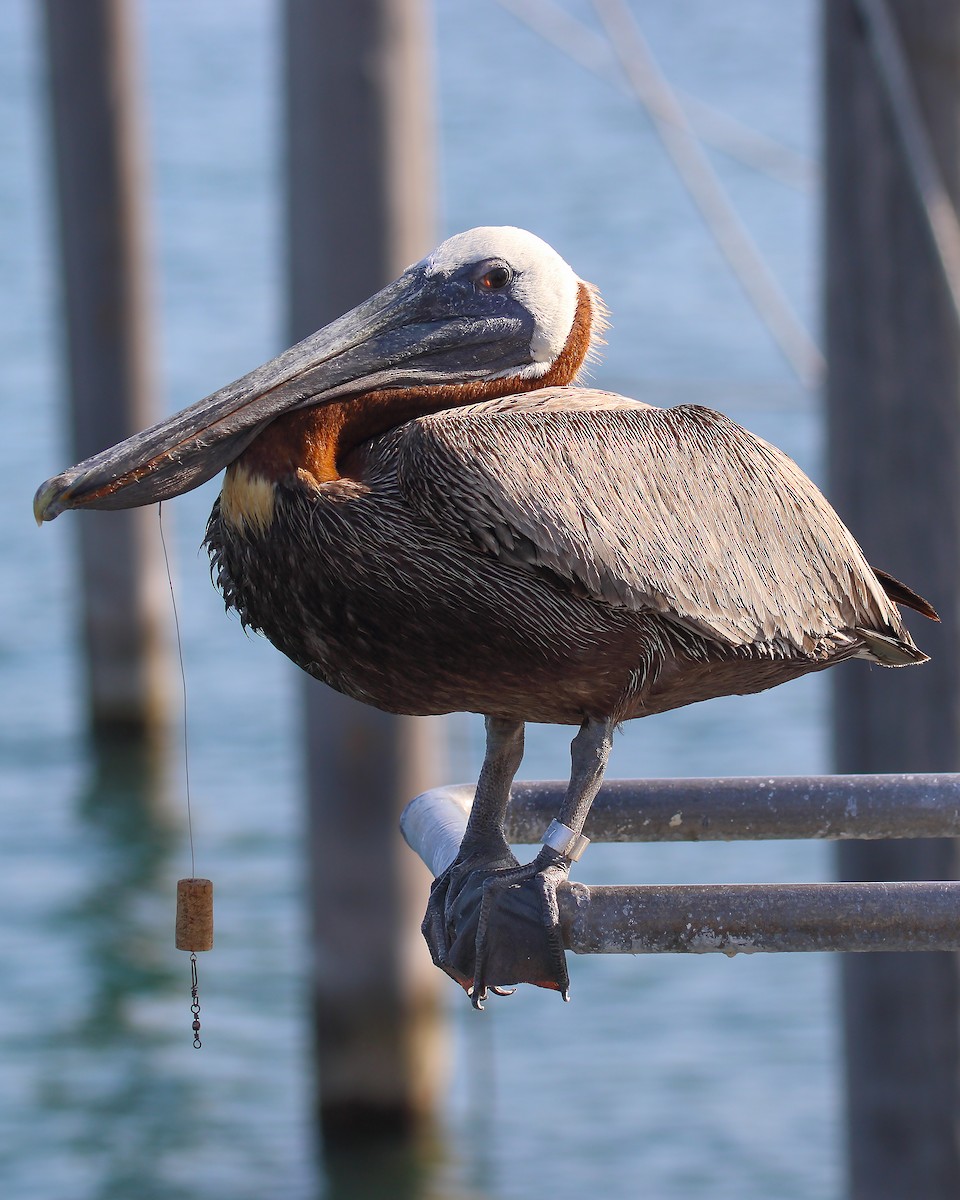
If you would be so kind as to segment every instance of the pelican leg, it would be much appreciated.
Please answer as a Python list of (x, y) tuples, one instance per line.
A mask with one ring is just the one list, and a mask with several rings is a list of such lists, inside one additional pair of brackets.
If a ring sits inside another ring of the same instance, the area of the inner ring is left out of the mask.
[[(422, 930), (434, 962), (469, 992), (473, 984), (472, 953), (464, 953), (464, 928), (475, 928), (482, 879), (492, 872), (516, 868), (518, 864), (504, 837), (503, 828), (512, 782), (522, 760), (524, 739), (524, 723), (488, 716), (486, 720), (486, 749), (470, 817), (456, 859), (433, 883)], [(474, 937), (471, 931), (466, 940), (471, 943)]]
[(558, 990), (568, 999), (569, 981), (559, 921), (557, 890), (584, 846), (582, 827), (602, 780), (611, 745), (613, 722), (586, 720), (572, 744), (572, 773), (558, 817), (545, 836), (545, 844), (532, 863), (520, 866), (502, 834), (510, 786), (522, 755), (522, 725), (487, 719), (488, 747), (472, 813), (456, 861), (435, 881), (422, 929), (435, 962), (469, 992), (475, 1008), (482, 1008), (489, 989), (498, 994), (508, 985), (523, 982)]
[(559, 919), (557, 888), (568, 876), (570, 868), (588, 843), (581, 833), (591, 806), (600, 788), (612, 746), (614, 721), (586, 719), (571, 745), (572, 771), (559, 816), (546, 831), (543, 848), (531, 863), (491, 874), (484, 882), (477, 924), (474, 976), (471, 994), (474, 1006), (481, 1009), (486, 996), (488, 976), (498, 980), (504, 968), (498, 948), (510, 931), (518, 928), (517, 917), (529, 918), (530, 901), (534, 902), (541, 925), (539, 945), (527, 952), (527, 962), (520, 980), (560, 991), (565, 1001), (569, 999), (569, 978)]

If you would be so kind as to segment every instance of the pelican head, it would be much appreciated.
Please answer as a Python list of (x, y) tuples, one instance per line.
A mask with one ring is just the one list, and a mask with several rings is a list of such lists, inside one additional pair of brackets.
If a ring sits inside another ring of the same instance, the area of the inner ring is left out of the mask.
[(506, 392), (528, 390), (541, 382), (565, 384), (576, 376), (597, 331), (601, 310), (594, 292), (549, 245), (531, 233), (511, 227), (481, 227), (453, 236), (367, 301), (262, 366), (162, 422), (46, 481), (35, 494), (34, 509), (38, 521), (51, 520), (68, 508), (126, 509), (175, 496), (202, 484), (234, 460), (269, 423), (286, 412), (385, 389), (433, 388), (484, 380), (517, 381)]

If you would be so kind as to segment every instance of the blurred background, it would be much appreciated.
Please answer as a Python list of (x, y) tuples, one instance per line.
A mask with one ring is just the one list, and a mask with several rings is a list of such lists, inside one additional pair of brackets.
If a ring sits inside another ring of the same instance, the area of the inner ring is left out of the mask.
[[(225, 1200), (376, 1196), (509, 1200), (537, 1195), (751, 1200), (836, 1198), (843, 1190), (837, 977), (826, 955), (572, 959), (573, 1003), (530, 989), (477, 1015), (452, 984), (442, 990), (449, 1050), (438, 1123), (414, 1156), (324, 1158), (313, 1117), (300, 692), (294, 667), (224, 613), (199, 545), (216, 482), (165, 506), (185, 661), (197, 869), (217, 886), (217, 948), (200, 960), (204, 1049), (191, 1048), (188, 962), (173, 946), (173, 881), (190, 872), (178, 734), (156, 770), (149, 750), (103, 753), (88, 738), (78, 631), (75, 515), (36, 531), (29, 508), (37, 484), (70, 462), (50, 136), (41, 9), (30, 0), (0, 4), (0, 263), (1, 543), (5, 574), (0, 596), (0, 955), (0, 1183), (16, 1200), (175, 1200), (199, 1193)], [(437, 0), (430, 11), (438, 167), (437, 239), (477, 224), (513, 224), (535, 230), (602, 291), (613, 317), (596, 384), (660, 404), (694, 401), (716, 407), (775, 443), (822, 480), (822, 419), (816, 392), (799, 383), (720, 254), (622, 75), (589, 3), (567, 0), (564, 10), (590, 33), (559, 25), (561, 46), (521, 18), (545, 7)], [(285, 343), (281, 5), (273, 0), (142, 1), (134, 5), (143, 73), (161, 409), (181, 408), (275, 354)], [(818, 337), (818, 15), (815, 0), (635, 3), (644, 32), (671, 85), (769, 139), (759, 169), (714, 146), (707, 156), (802, 323)], [(760, 696), (717, 701), (629, 726), (614, 747), (613, 776), (819, 773), (828, 769), (825, 681), (815, 676)], [(829, 849), (818, 844), (592, 847), (577, 871), (584, 882), (810, 880), (830, 876)], [(445, 781), (475, 779), (482, 751), (482, 719), (458, 715), (443, 722)], [(531, 727), (523, 776), (548, 779), (567, 774), (569, 730)]]

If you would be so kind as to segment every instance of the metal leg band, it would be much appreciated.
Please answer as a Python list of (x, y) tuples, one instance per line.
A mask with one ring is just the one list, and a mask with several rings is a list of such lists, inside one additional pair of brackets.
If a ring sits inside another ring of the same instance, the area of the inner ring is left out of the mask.
[(552, 849), (572, 863), (578, 861), (589, 844), (590, 840), (582, 835), (578, 835), (568, 826), (554, 819), (548, 827), (541, 841), (543, 845)]

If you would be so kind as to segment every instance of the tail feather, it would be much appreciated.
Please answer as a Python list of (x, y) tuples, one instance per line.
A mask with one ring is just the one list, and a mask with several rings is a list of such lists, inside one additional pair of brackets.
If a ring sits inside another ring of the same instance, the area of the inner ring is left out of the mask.
[(894, 637), (865, 627), (857, 627), (855, 631), (864, 643), (864, 649), (857, 655), (889, 667), (898, 667), (922, 663), (929, 660), (929, 656), (918, 649), (906, 633), (903, 638)]
[(931, 604), (907, 586), (889, 574), (874, 567), (873, 571), (887, 595), (895, 603), (913, 609), (930, 619), (939, 622), (940, 618)]

